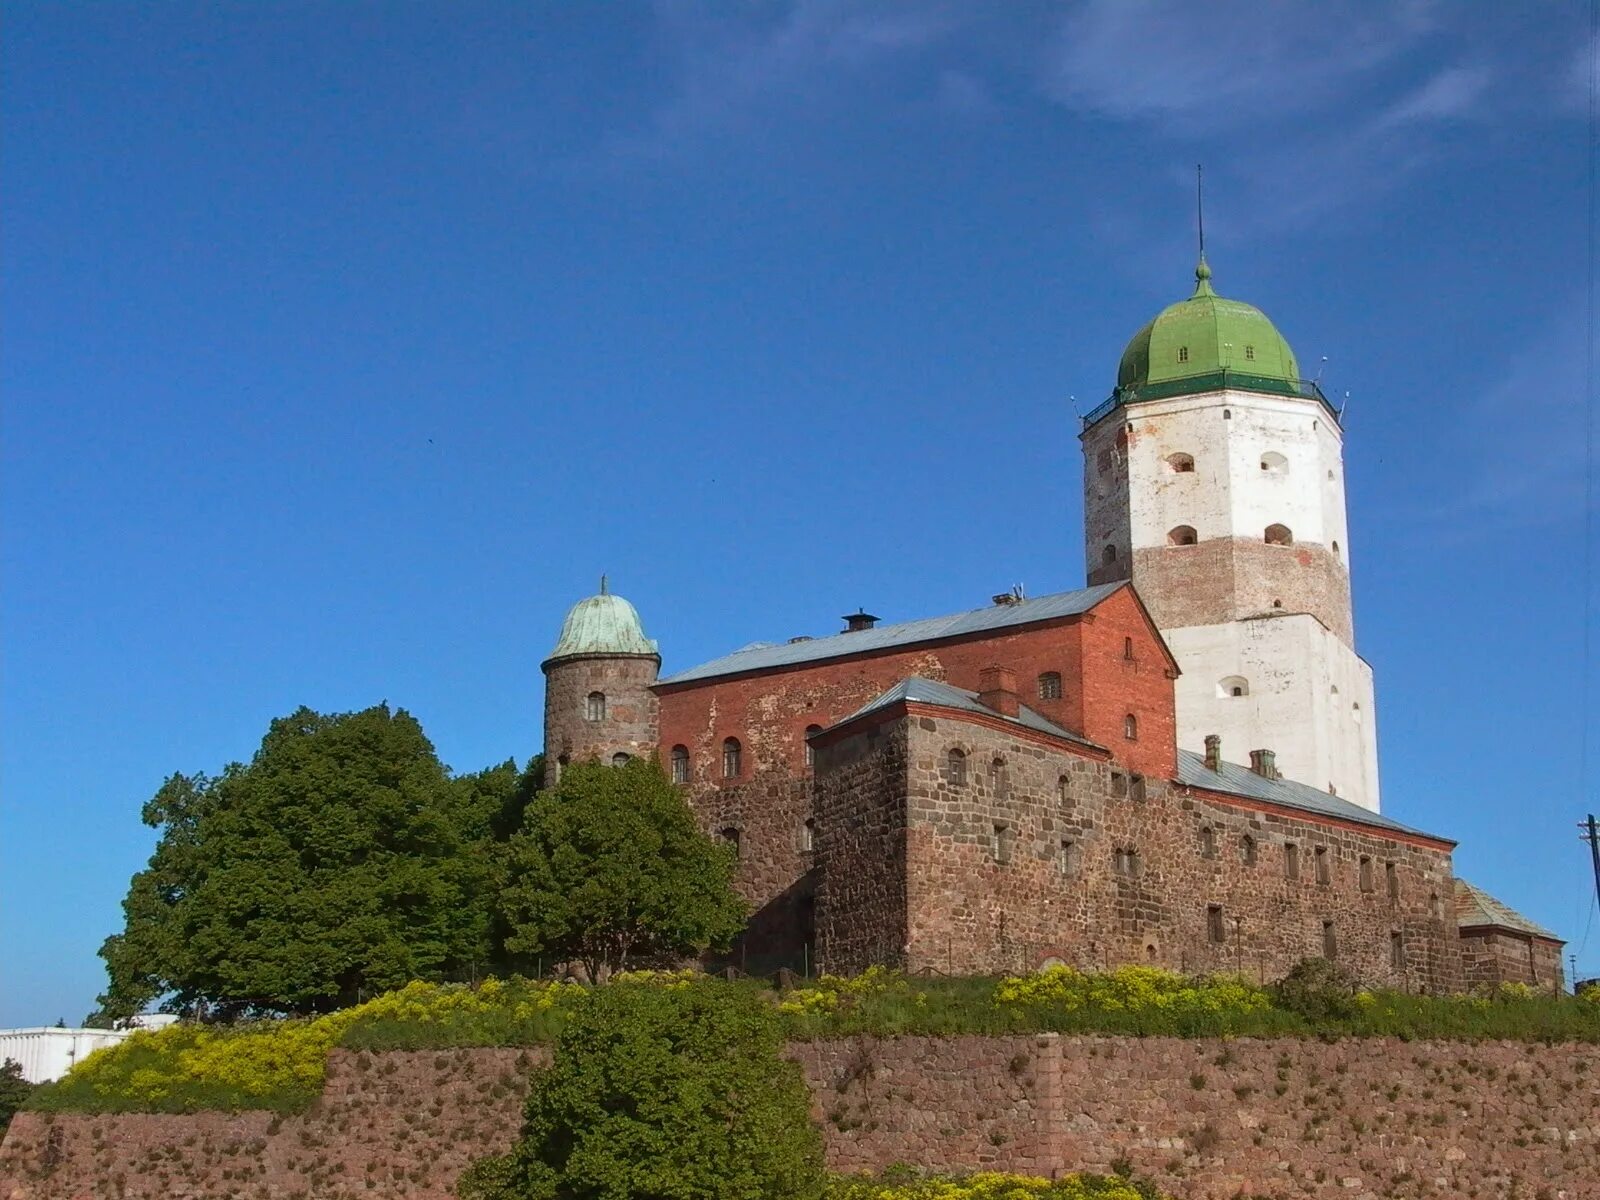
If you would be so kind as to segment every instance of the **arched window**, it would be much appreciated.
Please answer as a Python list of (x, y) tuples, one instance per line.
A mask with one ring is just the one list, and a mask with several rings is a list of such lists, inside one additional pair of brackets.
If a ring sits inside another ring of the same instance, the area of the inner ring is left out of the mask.
[(806, 818), (801, 828), (800, 837), (800, 850), (804, 853), (809, 853), (813, 851), (815, 846), (815, 820), (811, 818)]
[(947, 752), (946, 763), (946, 780), (952, 786), (965, 786), (967, 779), (967, 757), (964, 751), (958, 748), (952, 748)]
[(1108, 564), (1116, 562), (1118, 557), (1116, 545), (1108, 544), (1104, 546), (1102, 553), (1102, 562)]
[(606, 698), (604, 693), (597, 691), (591, 693), (587, 696), (585, 714), (587, 720), (593, 722), (599, 722), (606, 719)]
[(1138, 724), (1137, 717), (1133, 714), (1126, 714), (1124, 721), (1124, 737), (1128, 740), (1137, 740), (1138, 732)]
[(1058, 797), (1064, 803), (1071, 803), (1072, 799), (1070, 776), (1063, 774), (1058, 778)]
[(1359, 723), (1362, 718), (1362, 712), (1359, 702), (1354, 702), (1352, 705), (1352, 719)]
[(1166, 457), (1166, 462), (1171, 471), (1177, 473), (1192, 473), (1195, 469), (1195, 461), (1192, 455), (1182, 452), (1176, 452)]
[(620, 767), (624, 766), (631, 760), (631, 756), (624, 752), (617, 752), (612, 756), (611, 763), (612, 767)]
[(1224, 420), (1231, 419), (1231, 409), (1224, 409), (1222, 414)]
[(734, 779), (740, 776), (742, 768), (742, 748), (740, 742), (735, 738), (730, 737), (723, 742), (723, 776), (727, 779)]
[(1260, 469), (1264, 472), (1277, 475), (1288, 473), (1288, 461), (1283, 454), (1273, 451), (1267, 451), (1262, 454), (1260, 460)]
[(813, 768), (815, 763), (815, 750), (810, 740), (812, 735), (822, 732), (821, 725), (811, 724), (806, 727), (803, 740), (804, 748), (804, 758), (805, 766), (809, 769)]
[(1008, 824), (996, 824), (993, 828), (994, 835), (992, 845), (992, 851), (995, 862), (1003, 865), (1011, 861), (1015, 837), (1015, 832)]
[(1197, 544), (1197, 532), (1193, 526), (1181, 525), (1170, 530), (1168, 534), (1168, 544), (1174, 546), (1192, 546)]
[(1060, 673), (1052, 671), (1039, 674), (1037, 681), (1037, 691), (1039, 699), (1048, 700), (1060, 699), (1062, 695), (1062, 683)]
[(1332, 552), (1337, 559), (1340, 554), (1340, 546), (1338, 541), (1334, 540), (1331, 544)]
[(674, 783), (683, 784), (688, 783), (690, 779), (690, 771), (689, 754), (686, 746), (680, 744), (673, 747), (670, 755), (671, 765), (671, 775)]
[(723, 828), (720, 832), (720, 839), (732, 848), (736, 858), (742, 857), (741, 832), (737, 827), (729, 826)]
[(1217, 687), (1217, 696), (1224, 698), (1233, 698), (1244, 697), (1249, 694), (1249, 683), (1243, 676), (1229, 676), (1219, 680)]
[(1264, 540), (1268, 545), (1288, 546), (1293, 544), (1293, 534), (1287, 526), (1280, 524), (1272, 524), (1267, 527), (1264, 533)]
[(1007, 795), (1008, 789), (1008, 780), (1005, 761), (1001, 757), (996, 757), (989, 763), (988, 782), (992, 796), (1003, 797)]
[(1135, 657), (1133, 638), (1130, 636), (1124, 638), (1123, 657), (1125, 661), (1133, 661)]
[(1185, 363), (1189, 361), (1189, 348), (1186, 346), (1180, 346), (1177, 351), (1177, 361), (1181, 363)]

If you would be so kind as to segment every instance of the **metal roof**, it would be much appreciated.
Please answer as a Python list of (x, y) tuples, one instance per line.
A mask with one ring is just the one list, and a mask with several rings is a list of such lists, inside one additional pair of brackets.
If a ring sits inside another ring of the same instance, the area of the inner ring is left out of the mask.
[(1389, 830), (1422, 836), (1441, 841), (1447, 840), (1407, 826), (1341, 798), (1308, 785), (1285, 779), (1267, 779), (1247, 767), (1223, 761), (1219, 772), (1213, 772), (1208, 768), (1202, 755), (1180, 749), (1178, 753), (1178, 782), (1189, 786), (1256, 799), (1317, 814)]
[(1058, 725), (1026, 706), (1019, 706), (1019, 715), (1014, 718), (999, 713), (980, 702), (977, 694), (942, 682), (919, 677), (907, 677), (836, 724), (842, 725), (867, 714), (901, 701), (917, 702), (976, 713), (1017, 723), (1037, 731), (1095, 749), (1104, 749)]
[(788, 643), (756, 643), (722, 657), (661, 679), (660, 684), (675, 684), (747, 672), (773, 669), (858, 654), (880, 651), (1084, 613), (1127, 583), (1116, 582), (1083, 589), (1049, 595), (1012, 604), (994, 605), (965, 612)]
[(1457, 877), (1454, 881), (1454, 904), (1458, 927), (1470, 928), (1484, 926), (1495, 926), (1551, 940), (1560, 940), (1556, 935), (1531, 921), (1482, 890)]

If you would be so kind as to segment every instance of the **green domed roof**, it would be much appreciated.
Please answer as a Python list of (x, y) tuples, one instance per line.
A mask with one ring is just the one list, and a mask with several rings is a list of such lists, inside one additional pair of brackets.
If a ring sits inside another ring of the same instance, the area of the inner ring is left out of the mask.
[(606, 579), (602, 576), (600, 592), (577, 603), (567, 614), (559, 637), (550, 659), (579, 655), (622, 655), (659, 656), (658, 644), (645, 636), (638, 613), (626, 599), (609, 593)]
[[(1156, 390), (1163, 396), (1235, 386), (1250, 390), (1292, 393), (1300, 390), (1297, 360), (1286, 341), (1263, 312), (1249, 304), (1216, 296), (1210, 283), (1211, 271), (1202, 256), (1196, 271), (1196, 289), (1191, 297), (1166, 308), (1132, 337), (1119, 364), (1117, 384), (1119, 393), (1132, 389), (1129, 400)], [(1181, 384), (1190, 379), (1195, 385), (1191, 390)]]

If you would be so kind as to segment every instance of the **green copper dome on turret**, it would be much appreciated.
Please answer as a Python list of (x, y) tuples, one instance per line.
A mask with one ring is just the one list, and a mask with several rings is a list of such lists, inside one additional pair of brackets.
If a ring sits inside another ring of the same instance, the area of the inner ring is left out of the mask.
[(567, 614), (557, 642), (547, 661), (578, 655), (627, 655), (660, 657), (657, 642), (645, 636), (638, 613), (626, 599), (610, 593), (606, 578), (602, 575), (599, 593), (577, 603)]
[(1211, 286), (1211, 270), (1202, 256), (1195, 272), (1196, 286), (1190, 298), (1167, 307), (1133, 336), (1119, 363), (1117, 389), (1124, 399), (1151, 398), (1230, 387), (1287, 394), (1302, 394), (1298, 365), (1291, 348), (1266, 315), (1252, 305), (1218, 296)]

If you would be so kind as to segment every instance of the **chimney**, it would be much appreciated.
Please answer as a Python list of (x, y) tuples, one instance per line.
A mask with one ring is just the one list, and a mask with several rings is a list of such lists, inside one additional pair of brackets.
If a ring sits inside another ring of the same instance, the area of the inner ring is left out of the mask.
[(1221, 762), (1221, 740), (1218, 734), (1209, 734), (1204, 738), (1205, 752), (1205, 765), (1208, 770), (1214, 773), (1220, 772)]
[(1251, 771), (1266, 779), (1274, 780), (1279, 778), (1275, 763), (1275, 752), (1269, 749), (1258, 749), (1250, 751), (1251, 765)]
[(873, 628), (879, 619), (877, 616), (865, 613), (864, 609), (858, 609), (857, 614), (847, 614), (842, 619), (847, 623), (844, 632), (850, 632), (866, 630)]
[(1016, 676), (1014, 671), (1005, 667), (996, 665), (983, 668), (980, 674), (979, 703), (1002, 715), (1014, 718), (1019, 715), (1020, 701), (1016, 688)]

